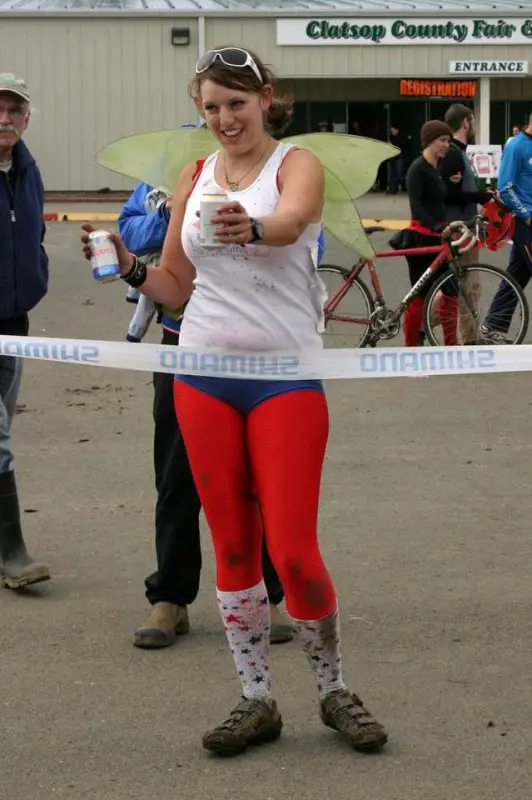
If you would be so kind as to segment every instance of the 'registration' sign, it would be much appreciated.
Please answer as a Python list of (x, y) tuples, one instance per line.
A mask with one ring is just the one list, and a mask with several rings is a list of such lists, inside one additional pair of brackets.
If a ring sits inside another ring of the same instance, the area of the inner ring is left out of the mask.
[(347, 20), (340, 18), (277, 18), (277, 44), (281, 46), (344, 45), (452, 45), (460, 44), (487, 45), (532, 44), (532, 16), (528, 18), (473, 18), (452, 20), (447, 18), (353, 18)]
[(500, 75), (523, 76), (529, 73), (529, 65), (528, 61), (470, 61), (453, 61), (449, 62), (449, 71), (451, 74), (470, 75)]
[(410, 80), (404, 79), (400, 81), (400, 96), (423, 97), (474, 98), (477, 93), (477, 83), (473, 81), (420, 80), (414, 79)]

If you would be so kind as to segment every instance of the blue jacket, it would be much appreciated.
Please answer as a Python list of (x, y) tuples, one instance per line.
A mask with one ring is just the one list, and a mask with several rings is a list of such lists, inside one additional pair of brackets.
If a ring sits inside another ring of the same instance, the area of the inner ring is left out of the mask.
[(146, 183), (139, 183), (130, 196), (123, 207), (118, 220), (119, 233), (127, 248), (136, 255), (143, 255), (161, 250), (167, 233), (168, 223), (164, 215), (157, 210), (146, 213), (144, 204), (147, 194), (154, 188)]
[(320, 264), (325, 250), (325, 239), (324, 230), (322, 226), (318, 241), (318, 264)]
[(503, 203), (517, 216), (523, 219), (532, 218), (532, 135), (522, 132), (508, 142), (503, 152), (498, 179), (498, 187)]
[(44, 202), (44, 190), (40, 172), (33, 157), (24, 143), (20, 141), (13, 147), (13, 168), (15, 175), (14, 190), (12, 190), (8, 175), (0, 171), (0, 320), (7, 320), (20, 316), (34, 308), (47, 293), (49, 276), (48, 259), (43, 244), (45, 233), (45, 225), (43, 220)]

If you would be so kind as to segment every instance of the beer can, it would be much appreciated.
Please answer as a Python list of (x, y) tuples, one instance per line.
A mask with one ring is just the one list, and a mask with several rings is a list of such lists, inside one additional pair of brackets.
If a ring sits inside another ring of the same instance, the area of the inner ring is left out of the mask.
[(111, 282), (117, 280), (120, 276), (120, 267), (116, 248), (109, 232), (104, 230), (97, 230), (89, 233), (89, 243), (91, 258), (91, 265), (94, 279), (103, 283)]
[(134, 304), (138, 304), (140, 296), (140, 292), (139, 289), (129, 286), (126, 296), (126, 302)]
[(228, 197), (227, 193), (217, 187), (210, 189), (205, 189), (201, 196), (200, 203), (200, 227), (199, 240), (204, 247), (218, 247), (223, 246), (216, 239), (216, 229), (218, 226), (211, 223), (212, 217), (216, 215), (217, 208), (228, 201)]

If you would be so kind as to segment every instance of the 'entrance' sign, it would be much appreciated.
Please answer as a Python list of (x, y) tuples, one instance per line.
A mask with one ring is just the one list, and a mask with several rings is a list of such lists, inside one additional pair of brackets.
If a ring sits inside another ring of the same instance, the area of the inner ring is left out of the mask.
[(471, 61), (453, 61), (449, 62), (449, 71), (451, 74), (470, 75), (498, 75), (523, 76), (529, 73), (529, 66), (528, 61), (505, 60), (497, 61)]

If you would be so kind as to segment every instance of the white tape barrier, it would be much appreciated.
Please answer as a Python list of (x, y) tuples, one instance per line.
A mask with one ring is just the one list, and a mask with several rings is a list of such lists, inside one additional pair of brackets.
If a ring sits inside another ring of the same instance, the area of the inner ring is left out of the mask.
[(37, 337), (0, 336), (0, 355), (63, 363), (141, 371), (220, 377), (268, 380), (326, 379), (345, 379), (433, 376), (532, 371), (532, 345), (485, 347), (443, 347), (356, 349), (328, 349), (304, 352), (229, 352), (218, 349), (198, 349), (186, 347), (162, 346), (154, 344)]

